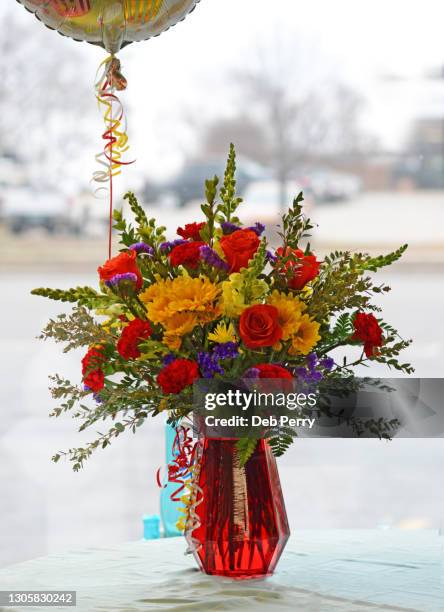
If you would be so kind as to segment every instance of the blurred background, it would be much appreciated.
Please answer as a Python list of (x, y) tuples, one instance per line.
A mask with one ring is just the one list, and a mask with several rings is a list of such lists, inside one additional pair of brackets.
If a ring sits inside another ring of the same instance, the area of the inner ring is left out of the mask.
[[(407, 242), (411, 245), (403, 261), (380, 275), (394, 290), (381, 301), (386, 319), (415, 341), (404, 357), (415, 365), (417, 377), (442, 377), (444, 360), (443, 291), (444, 245), (444, 5), (438, 0), (399, 0), (366, 2), (313, 0), (303, 4), (288, 0), (202, 1), (187, 20), (153, 41), (131, 45), (120, 54), (130, 88), (121, 96), (126, 109), (131, 146), (128, 158), (138, 160), (117, 180), (117, 205), (127, 187), (135, 190), (146, 209), (167, 226), (170, 237), (184, 222), (199, 221), (204, 179), (222, 172), (230, 141), (236, 144), (238, 155), (238, 187), (245, 200), (243, 216), (275, 226), (280, 212), (300, 189), (305, 191), (308, 214), (319, 224), (312, 245), (320, 256), (337, 247), (383, 252)], [(1, 3), (0, 74), (0, 329), (1, 333), (0, 438), (0, 566), (69, 548), (141, 538), (141, 515), (158, 511), (159, 496), (154, 473), (164, 461), (163, 423), (152, 421), (134, 437), (120, 438), (75, 475), (67, 464), (51, 465), (50, 455), (81, 442), (70, 419), (52, 422), (47, 416), (53, 404), (47, 389), (47, 374), (57, 372), (79, 380), (81, 354), (60, 355), (59, 347), (34, 339), (49, 317), (59, 313), (61, 305), (28, 295), (35, 286), (64, 287), (96, 283), (96, 268), (107, 258), (107, 203), (93, 196), (92, 175), (103, 129), (93, 92), (94, 74), (104, 55), (100, 49), (63, 38), (41, 26), (13, 0)], [(444, 528), (444, 493), (439, 485), (444, 457), (443, 440), (306, 440), (299, 440), (279, 463), (290, 522), (296, 537), (298, 528), (357, 527)], [(365, 374), (382, 374), (376, 366)]]

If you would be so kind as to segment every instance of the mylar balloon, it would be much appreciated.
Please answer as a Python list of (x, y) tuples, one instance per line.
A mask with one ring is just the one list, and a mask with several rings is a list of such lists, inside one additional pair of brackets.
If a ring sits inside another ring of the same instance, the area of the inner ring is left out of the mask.
[(185, 18), (195, 7), (199, 0), (17, 0), (22, 4), (47, 26), (66, 36), (79, 40), (103, 46), (109, 53), (117, 53), (120, 48), (132, 42), (145, 40), (158, 35)]

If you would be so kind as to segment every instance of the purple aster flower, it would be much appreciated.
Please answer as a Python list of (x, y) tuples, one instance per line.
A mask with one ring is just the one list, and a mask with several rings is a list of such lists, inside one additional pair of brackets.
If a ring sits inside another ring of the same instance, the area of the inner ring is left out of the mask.
[(238, 345), (234, 342), (228, 342), (220, 344), (213, 350), (213, 354), (216, 359), (221, 360), (238, 357)]
[(228, 270), (229, 266), (211, 247), (207, 245), (202, 245), (199, 250), (202, 260), (209, 265), (216, 268), (223, 270)]
[(129, 272), (127, 273), (117, 274), (111, 277), (109, 280), (105, 281), (105, 285), (111, 288), (116, 288), (122, 283), (136, 286), (138, 279), (136, 274)]
[(151, 246), (144, 242), (133, 243), (129, 248), (131, 250), (136, 251), (137, 254), (144, 253), (150, 255), (154, 255), (154, 250)]
[(161, 243), (159, 249), (163, 252), (167, 252), (171, 250), (176, 246), (183, 244), (188, 241), (182, 239), (177, 239), (173, 241), (168, 241)]
[(254, 226), (251, 226), (247, 228), (253, 231), (260, 237), (265, 230), (265, 225), (259, 222), (256, 222)]
[(230, 222), (224, 222), (220, 224), (224, 235), (228, 235), (242, 228)]

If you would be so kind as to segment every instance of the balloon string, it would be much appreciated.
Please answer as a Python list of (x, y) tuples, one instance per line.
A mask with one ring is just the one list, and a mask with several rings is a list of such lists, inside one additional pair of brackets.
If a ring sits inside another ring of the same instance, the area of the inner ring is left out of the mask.
[(122, 156), (129, 150), (128, 137), (126, 131), (126, 120), (122, 104), (115, 92), (126, 88), (126, 81), (120, 71), (120, 61), (111, 55), (100, 64), (97, 74), (95, 88), (99, 107), (103, 113), (105, 128), (102, 138), (105, 142), (103, 150), (95, 156), (97, 163), (102, 167), (93, 173), (93, 181), (102, 185), (96, 189), (96, 195), (101, 191), (108, 191), (109, 201), (108, 258), (111, 258), (112, 244), (113, 198), (113, 178), (121, 173), (121, 166), (132, 164), (135, 160), (128, 162), (123, 161)]
[[(108, 240), (108, 259), (111, 259), (112, 249), (112, 232), (113, 210), (113, 176), (112, 167), (113, 147), (113, 143), (111, 139), (110, 144), (110, 150), (109, 173), (109, 217)], [(112, 100), (111, 102), (111, 118), (112, 116)]]

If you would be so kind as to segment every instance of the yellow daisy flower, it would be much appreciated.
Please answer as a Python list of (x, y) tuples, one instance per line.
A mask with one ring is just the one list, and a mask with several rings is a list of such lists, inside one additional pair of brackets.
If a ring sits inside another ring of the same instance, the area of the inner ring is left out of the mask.
[(320, 327), (319, 323), (313, 320), (307, 315), (303, 315), (300, 319), (300, 323), (297, 331), (292, 340), (292, 344), (288, 352), (293, 355), (298, 354), (306, 355), (312, 350), (321, 338), (318, 332)]
[(300, 326), (302, 314), (306, 307), (304, 303), (295, 296), (283, 294), (276, 290), (274, 290), (267, 300), (268, 304), (272, 305), (278, 309), (278, 321), (283, 331), (282, 340), (285, 341), (297, 332)]
[(222, 343), (232, 342), (236, 341), (235, 329), (232, 323), (227, 324), (221, 321), (216, 327), (212, 333), (208, 334), (208, 340), (217, 343), (224, 344)]

